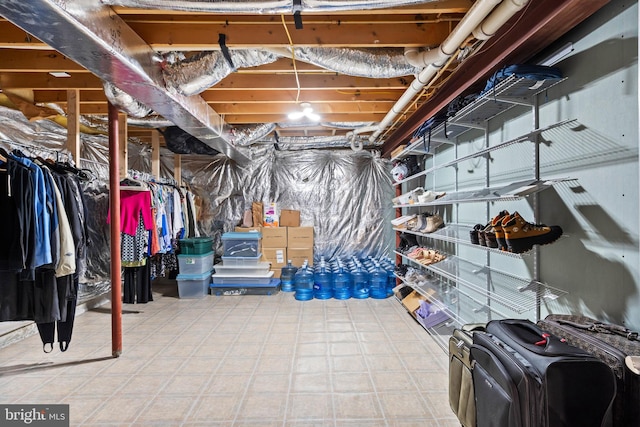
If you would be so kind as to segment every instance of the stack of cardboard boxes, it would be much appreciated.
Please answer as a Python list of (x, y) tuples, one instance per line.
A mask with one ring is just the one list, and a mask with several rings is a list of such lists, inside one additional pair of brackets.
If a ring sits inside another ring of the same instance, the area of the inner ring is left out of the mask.
[[(254, 230), (260, 230), (262, 234), (261, 246), (262, 256), (263, 260), (271, 263), (271, 269), (274, 273), (274, 278), (280, 277), (282, 267), (286, 265), (289, 259), (295, 267), (300, 267), (306, 259), (310, 265), (313, 265), (314, 227), (300, 227), (300, 212), (295, 210), (281, 210), (278, 221), (271, 219), (263, 223), (264, 227), (252, 228)], [(236, 227), (236, 231), (248, 231), (252, 229)], [(280, 226), (273, 226), (277, 224)]]

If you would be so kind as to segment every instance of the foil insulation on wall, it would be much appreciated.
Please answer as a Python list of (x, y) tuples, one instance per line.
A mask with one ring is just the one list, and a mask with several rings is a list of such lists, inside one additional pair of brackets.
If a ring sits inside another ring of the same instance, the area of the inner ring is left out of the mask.
[[(390, 222), (392, 213), (391, 200), (394, 194), (390, 179), (389, 162), (379, 156), (378, 152), (354, 152), (349, 149), (332, 149), (295, 151), (278, 151), (271, 145), (255, 145), (240, 148), (251, 161), (248, 167), (241, 167), (223, 155), (211, 156), (181, 155), (182, 181), (203, 202), (198, 225), (204, 235), (215, 237), (217, 254), (222, 253), (221, 234), (233, 230), (253, 201), (277, 202), (280, 209), (295, 209), (301, 212), (302, 225), (313, 225), (315, 229), (315, 253), (317, 257), (384, 256), (389, 254), (393, 238)], [(106, 220), (109, 204), (108, 177), (108, 136), (81, 134), (81, 154), (80, 167), (90, 170), (95, 178), (82, 184), (87, 206), (88, 252), (86, 270), (80, 280), (80, 302), (110, 291), (110, 267), (109, 230)], [(22, 147), (25, 154), (56, 159), (56, 152), (65, 153), (66, 129), (54, 122), (47, 120), (29, 121), (18, 111), (0, 107), (0, 142), (5, 148)], [(146, 144), (129, 142), (129, 169), (151, 173), (151, 150)], [(174, 154), (161, 147), (161, 178), (171, 178), (174, 170)]]
[(327, 258), (357, 256), (385, 256), (389, 254), (391, 238), (391, 201), (393, 194), (388, 163), (375, 152), (343, 150), (276, 151), (272, 146), (253, 146), (251, 150), (252, 161), (250, 170), (242, 170), (229, 160), (219, 156), (213, 159), (194, 156), (183, 156), (183, 178), (195, 194), (203, 198), (203, 212), (200, 222), (202, 233), (213, 236), (220, 245), (220, 235), (240, 223), (245, 210), (251, 208), (252, 201), (277, 202), (279, 209), (292, 209), (301, 211), (301, 224), (315, 227), (315, 258), (322, 255)]

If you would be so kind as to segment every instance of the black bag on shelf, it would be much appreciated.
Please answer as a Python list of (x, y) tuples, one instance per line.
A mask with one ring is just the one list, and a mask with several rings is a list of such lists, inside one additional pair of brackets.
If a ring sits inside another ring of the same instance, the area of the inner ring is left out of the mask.
[(507, 319), (488, 322), (486, 334), (474, 334), (471, 350), (471, 359), (474, 363), (473, 372), (474, 391), (476, 399), (477, 427), (598, 427), (609, 426), (611, 421), (611, 409), (615, 393), (615, 377), (608, 366), (590, 354), (543, 330), (529, 320)]
[(422, 137), (425, 152), (429, 152), (431, 143), (431, 134), (434, 129), (440, 124), (445, 123), (445, 136), (446, 134), (446, 121), (448, 117), (447, 111), (443, 110), (437, 113), (433, 116), (428, 119), (424, 122), (420, 126), (413, 134), (410, 143)]
[(553, 79), (559, 79), (563, 77), (561, 70), (555, 67), (529, 64), (517, 64), (506, 66), (499, 70), (491, 77), (487, 81), (484, 89), (482, 90), (481, 95), (486, 93), (495, 87), (500, 82), (513, 75), (519, 78), (525, 78), (533, 81), (537, 81)]
[(419, 156), (415, 155), (411, 155), (406, 157), (401, 161), (406, 165), (408, 172), (408, 176), (411, 176), (416, 174), (420, 172), (422, 169), (420, 165)]
[(570, 344), (580, 348), (590, 353), (608, 365), (614, 372), (617, 382), (617, 391), (613, 409), (613, 427), (631, 427), (640, 426), (640, 375), (638, 371), (639, 367), (633, 367), (633, 357), (640, 357), (640, 343), (637, 332), (630, 331), (623, 326), (607, 324), (585, 316), (577, 315), (561, 315), (553, 314), (538, 322), (539, 327), (565, 339)]

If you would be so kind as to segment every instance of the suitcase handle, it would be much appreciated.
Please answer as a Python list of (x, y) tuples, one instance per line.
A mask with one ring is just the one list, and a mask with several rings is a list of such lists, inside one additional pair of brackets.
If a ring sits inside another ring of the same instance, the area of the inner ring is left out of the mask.
[(579, 323), (567, 320), (558, 320), (558, 323), (593, 332), (616, 334), (625, 337), (629, 340), (633, 340), (638, 341), (639, 333), (635, 331), (632, 331), (622, 326), (614, 325), (601, 322)]
[(567, 345), (566, 340), (558, 337), (542, 330), (536, 325), (528, 321), (523, 321), (516, 319), (506, 319), (504, 320), (496, 321), (512, 331), (511, 338), (530, 351), (534, 353), (547, 356), (566, 355), (568, 350), (572, 347)]

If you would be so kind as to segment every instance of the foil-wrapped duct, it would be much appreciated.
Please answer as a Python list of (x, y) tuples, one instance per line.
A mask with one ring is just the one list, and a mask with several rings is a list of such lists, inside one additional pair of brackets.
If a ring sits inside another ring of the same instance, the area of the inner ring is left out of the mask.
[[(314, 149), (341, 148), (352, 148), (352, 139), (342, 136), (316, 136), (312, 137), (279, 137), (277, 141), (272, 137), (260, 139), (256, 144), (267, 145), (277, 144), (277, 146), (280, 150), (291, 151)], [(376, 148), (382, 144), (369, 142), (367, 138), (358, 136), (354, 138), (365, 148)]]
[(304, 12), (325, 11), (370, 10), (428, 3), (438, 0), (302, 0), (301, 6), (294, 6), (292, 0), (276, 0), (272, 1), (256, 0), (233, 1), (201, 0), (102, 0), (103, 4), (136, 8), (186, 11), (195, 12), (264, 14), (290, 14), (296, 11)]
[(408, 64), (401, 49), (390, 48), (386, 49), (366, 49), (332, 48), (300, 47), (294, 49), (296, 59), (305, 62), (346, 75), (353, 76), (375, 78), (392, 78), (410, 75), (419, 73), (421, 69)]
[(248, 146), (264, 137), (276, 129), (276, 125), (273, 123), (265, 123), (263, 124), (240, 126), (236, 126), (232, 128), (231, 133), (233, 137), (232, 143), (236, 146)]
[(147, 116), (153, 111), (125, 92), (121, 90), (109, 82), (104, 81), (103, 84), (105, 94), (110, 103), (120, 110), (124, 112), (131, 117), (140, 118)]
[[(127, 125), (142, 128), (149, 128), (154, 129), (167, 127), (175, 125), (170, 121), (165, 119), (160, 116), (149, 116), (142, 118), (137, 118), (127, 117)], [(81, 123), (85, 124), (85, 125), (103, 130), (108, 131), (108, 117), (97, 115), (84, 115), (80, 117)]]
[(218, 51), (205, 52), (194, 56), (183, 61), (167, 65), (163, 72), (165, 81), (168, 88), (187, 96), (198, 94), (215, 85), (238, 68), (246, 68), (275, 62), (278, 58), (275, 54), (261, 50), (229, 50), (233, 68), (225, 58), (222, 52)]

